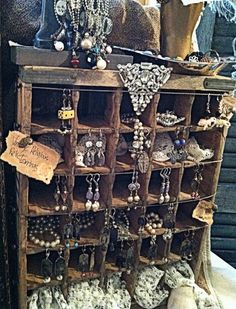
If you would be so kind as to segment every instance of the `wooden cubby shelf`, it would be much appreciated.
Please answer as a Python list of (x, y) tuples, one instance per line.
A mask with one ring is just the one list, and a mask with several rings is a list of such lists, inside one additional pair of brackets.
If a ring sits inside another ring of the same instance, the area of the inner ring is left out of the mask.
[[(121, 156), (118, 150), (120, 134), (124, 137), (127, 144), (132, 143), (134, 129), (132, 124), (122, 123), (123, 115), (132, 113), (132, 105), (127, 91), (124, 87), (117, 71), (106, 71), (30, 66), (19, 66), (17, 122), (20, 126), (21, 132), (32, 136), (35, 141), (43, 134), (55, 134), (63, 140), (62, 162), (56, 168), (51, 183), (47, 185), (17, 173), (18, 207), (18, 230), (19, 304), (19, 309), (27, 309), (27, 291), (44, 286), (60, 285), (66, 296), (69, 284), (85, 280), (97, 278), (103, 282), (105, 278), (115, 272), (124, 272), (122, 277), (127, 283), (127, 287), (133, 299), (133, 289), (138, 269), (150, 265), (162, 266), (181, 260), (181, 245), (188, 233), (194, 233), (193, 257), (190, 263), (198, 282), (202, 259), (202, 245), (207, 233), (208, 225), (192, 218), (192, 212), (200, 200), (214, 201), (227, 129), (217, 128), (205, 131), (198, 124), (206, 109), (207, 93), (214, 91), (211, 101), (211, 111), (215, 116), (218, 109), (217, 96), (223, 94), (225, 85), (229, 85), (229, 79), (221, 77), (207, 77), (208, 81), (222, 83), (222, 89), (205, 89), (206, 76), (172, 75), (161, 91), (155, 95), (140, 118), (151, 140), (151, 146), (148, 152), (151, 164), (145, 174), (138, 173), (140, 203), (128, 205), (127, 200), (130, 194), (128, 187), (132, 180), (134, 163), (127, 148)], [(203, 169), (202, 173), (203, 179), (199, 188), (199, 196), (196, 200), (191, 197), (192, 189), (191, 184), (197, 163), (192, 161), (178, 162), (172, 165), (171, 161), (159, 162), (152, 160), (155, 140), (159, 133), (167, 132), (174, 142), (177, 126), (186, 128), (186, 141), (193, 135), (202, 148), (213, 148), (215, 157), (202, 162)], [(35, 245), (29, 240), (27, 227), (29, 217), (48, 216), (60, 216), (60, 228), (61, 244), (53, 249), (49, 249), (52, 262), (57, 258), (59, 248), (63, 249), (66, 266), (66, 271), (62, 283), (53, 278), (49, 284), (44, 284), (41, 272), (41, 262), (45, 255), (45, 248)], [(99, 186), (100, 198), (100, 208), (95, 214), (94, 224), (81, 231), (80, 240), (73, 238), (69, 240), (70, 248), (65, 248), (63, 237), (63, 228), (71, 216), (80, 215), (85, 212), (86, 195), (88, 188), (86, 176), (100, 174)], [(129, 223), (129, 233), (125, 242), (125, 251), (131, 246), (134, 250), (132, 267), (118, 267), (116, 259), (121, 248), (120, 240), (116, 245), (115, 252), (110, 252), (109, 245), (103, 242), (104, 225), (108, 217), (109, 225), (113, 219), (112, 214), (122, 209), (126, 213)], [(89, 133), (106, 135), (105, 166), (82, 167), (76, 166), (76, 147), (82, 136)], [(158, 248), (158, 254), (153, 261), (148, 257), (151, 235), (147, 232), (140, 233), (139, 218), (151, 212), (158, 213), (164, 224), (156, 232), (156, 240)], [(71, 133), (63, 136), (57, 131), (61, 125), (56, 113), (62, 107), (62, 93), (65, 88), (72, 90), (72, 106), (75, 111), (75, 117), (72, 121)], [(65, 211), (55, 212), (56, 201), (54, 196), (57, 176), (65, 178), (69, 193), (67, 203), (69, 208)], [(186, 118), (179, 124), (172, 127), (164, 127), (156, 123), (156, 115), (167, 110), (173, 111), (178, 115)], [(161, 181), (160, 171), (165, 168), (170, 168), (170, 201), (159, 204)], [(78, 260), (82, 250), (89, 250), (95, 247), (94, 268), (84, 271), (79, 268)], [(170, 205), (175, 207), (174, 217), (170, 224), (167, 219)], [(172, 237), (168, 242), (163, 235), (171, 229)]]

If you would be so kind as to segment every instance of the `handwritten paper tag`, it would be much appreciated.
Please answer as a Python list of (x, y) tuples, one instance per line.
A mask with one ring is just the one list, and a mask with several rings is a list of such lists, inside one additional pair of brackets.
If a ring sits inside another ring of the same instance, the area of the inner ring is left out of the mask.
[(199, 202), (193, 212), (192, 217), (202, 222), (204, 222), (210, 225), (213, 223), (213, 208), (215, 207), (214, 203), (203, 200)]
[(9, 163), (10, 165), (15, 166), (17, 171), (25, 175), (35, 179), (40, 180), (47, 184), (49, 184), (53, 176), (53, 172), (59, 162), (60, 156), (56, 151), (40, 143), (34, 141), (33, 143), (23, 148), (19, 147), (19, 142), (24, 138), (28, 136), (18, 131), (10, 131), (8, 136), (6, 139), (7, 147), (6, 151), (2, 154), (0, 158), (4, 161)]

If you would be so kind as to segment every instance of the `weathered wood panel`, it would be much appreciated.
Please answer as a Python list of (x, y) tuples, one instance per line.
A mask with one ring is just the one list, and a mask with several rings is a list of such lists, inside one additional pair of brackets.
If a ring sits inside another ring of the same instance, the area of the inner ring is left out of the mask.
[(216, 225), (212, 226), (212, 231), (211, 229), (212, 237), (232, 238), (236, 238), (236, 227), (233, 225)]
[(220, 182), (225, 183), (236, 183), (236, 167), (234, 168), (223, 168), (221, 169), (220, 178)]
[(222, 249), (229, 250), (236, 250), (236, 239), (232, 238), (224, 238), (224, 241), (222, 241), (222, 238), (217, 237), (213, 237), (212, 236), (211, 241), (212, 248)]
[(214, 224), (232, 225), (236, 225), (236, 210), (235, 213), (225, 213), (221, 212), (221, 210), (218, 211), (220, 212), (217, 212), (214, 216)]
[(219, 211), (223, 212), (236, 213), (236, 206), (235, 208), (236, 202), (236, 184), (232, 184), (220, 183), (218, 187), (218, 190), (216, 196), (216, 203), (219, 207)]

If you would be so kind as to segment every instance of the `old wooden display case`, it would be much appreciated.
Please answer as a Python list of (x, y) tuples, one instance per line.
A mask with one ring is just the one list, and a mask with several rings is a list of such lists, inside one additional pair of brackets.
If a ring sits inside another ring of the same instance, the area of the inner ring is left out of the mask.
[[(47, 91), (50, 95), (62, 93), (63, 89), (72, 89), (73, 108), (76, 112), (72, 124), (72, 133), (65, 135), (64, 162), (58, 165), (55, 171), (55, 175), (65, 176), (69, 190), (69, 211), (60, 213), (54, 211), (55, 201), (53, 194), (55, 187), (54, 178), (49, 186), (17, 173), (18, 203), (18, 253), (19, 307), (23, 309), (27, 308), (27, 295), (31, 290), (45, 285), (40, 272), (40, 263), (45, 254), (45, 249), (29, 241), (27, 229), (29, 217), (59, 215), (62, 230), (69, 213), (78, 213), (85, 212), (86, 192), (87, 187), (86, 176), (90, 173), (100, 173), (101, 208), (96, 212), (94, 226), (82, 234), (78, 247), (65, 248), (62, 243), (67, 269), (63, 282), (52, 280), (48, 285), (60, 285), (66, 296), (69, 283), (91, 278), (100, 278), (102, 283), (105, 277), (120, 270), (115, 263), (115, 255), (110, 255), (102, 246), (102, 235), (106, 213), (121, 209), (125, 210), (130, 221), (130, 237), (127, 241), (134, 243), (135, 252), (134, 263), (131, 272), (121, 269), (129, 291), (132, 296), (136, 275), (138, 269), (151, 263), (146, 254), (151, 235), (145, 232), (139, 233), (138, 218), (142, 215), (153, 211), (164, 217), (170, 204), (174, 205), (175, 221), (172, 229), (173, 237), (167, 241), (163, 237), (169, 228), (164, 226), (158, 230), (157, 240), (160, 256), (152, 263), (161, 267), (181, 259), (180, 246), (187, 232), (194, 231), (194, 250), (193, 258), (190, 263), (199, 282), (203, 258), (202, 254), (205, 240), (208, 236), (208, 225), (192, 218), (192, 212), (200, 200), (213, 201), (215, 196), (227, 129), (217, 128), (205, 131), (196, 124), (206, 109), (207, 94), (211, 92), (211, 107), (218, 109), (217, 97), (232, 86), (230, 80), (220, 77), (189, 76), (172, 74), (170, 79), (154, 97), (141, 118), (145, 126), (149, 127), (152, 144), (149, 155), (152, 159), (153, 146), (157, 133), (168, 132), (173, 135), (177, 127), (163, 127), (156, 124), (156, 113), (168, 109), (173, 110), (180, 116), (185, 116), (185, 121), (180, 125), (187, 128), (186, 137), (195, 136), (199, 143), (214, 150), (214, 158), (203, 162), (203, 180), (200, 186), (200, 195), (196, 200), (191, 197), (191, 182), (196, 164), (190, 160), (173, 164), (169, 161), (161, 163), (153, 160), (146, 174), (139, 175), (141, 200), (139, 205), (127, 205), (128, 187), (133, 171), (133, 162), (128, 151), (124, 156), (115, 156), (120, 134), (129, 137), (135, 131), (132, 127), (121, 122), (121, 113), (131, 111), (130, 100), (117, 71), (104, 71), (50, 67), (19, 66), (17, 120), (20, 131), (35, 138), (43, 133), (57, 133), (60, 125), (55, 112), (50, 118), (34, 113), (34, 99), (42, 96), (41, 106), (49, 102), (43, 98), (43, 92)], [(107, 138), (105, 166), (100, 167), (76, 167), (75, 162), (75, 149), (78, 139), (89, 132), (105, 134)], [(76, 266), (76, 260), (83, 246), (95, 246), (95, 266), (92, 272), (81, 273)], [(171, 168), (170, 185), (171, 203), (158, 204), (160, 192), (160, 171), (166, 167)], [(59, 247), (50, 250), (53, 257)], [(211, 89), (205, 89), (208, 84)]]

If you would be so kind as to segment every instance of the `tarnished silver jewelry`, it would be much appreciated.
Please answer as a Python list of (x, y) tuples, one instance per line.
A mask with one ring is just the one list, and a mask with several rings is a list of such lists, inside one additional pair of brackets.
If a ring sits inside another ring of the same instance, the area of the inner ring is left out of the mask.
[(104, 166), (105, 164), (105, 156), (106, 142), (106, 138), (104, 134), (103, 136), (101, 129), (100, 132), (99, 136), (97, 136), (97, 140), (95, 144), (96, 148), (96, 159), (95, 157), (96, 162), (95, 162), (97, 166)]
[(166, 127), (170, 127), (185, 120), (185, 117), (179, 117), (172, 111), (167, 110), (165, 113), (157, 113), (156, 119), (158, 123)]
[(167, 68), (162, 65), (162, 66), (155, 65), (151, 63), (132, 64), (128, 63), (130, 64), (124, 65), (117, 64), (118, 71), (123, 82), (125, 87), (127, 87), (129, 92), (134, 111), (139, 117), (151, 101), (155, 93), (157, 93), (160, 87), (168, 81), (172, 68)]
[(98, 211), (100, 207), (100, 201), (99, 203), (100, 197), (99, 186), (100, 174), (96, 173), (97, 174), (93, 175), (93, 178), (92, 178), (95, 185), (95, 191), (93, 197), (93, 202), (91, 208), (94, 212)]

